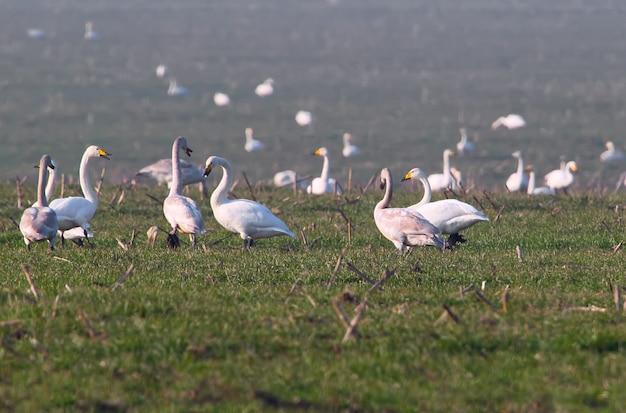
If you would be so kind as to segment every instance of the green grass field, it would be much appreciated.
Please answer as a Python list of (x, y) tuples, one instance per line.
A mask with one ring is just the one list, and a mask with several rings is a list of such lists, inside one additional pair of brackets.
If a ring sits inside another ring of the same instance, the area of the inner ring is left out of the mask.
[[(250, 251), (242, 250), (240, 238), (228, 235), (212, 218), (208, 201), (200, 203), (209, 232), (200, 239), (200, 248), (192, 252), (189, 243), (174, 251), (167, 250), (163, 233), (152, 248), (145, 233), (153, 225), (168, 229), (159, 205), (145, 194), (164, 199), (165, 188), (124, 189), (124, 202), (108, 206), (118, 187), (104, 185), (99, 211), (91, 224), (96, 235), (91, 248), (69, 244), (51, 253), (42, 243), (27, 252), (20, 234), (9, 218), (20, 220), (13, 186), (3, 184), (0, 188), (0, 338), (0, 401), (4, 411), (382, 411), (619, 411), (625, 402), (626, 320), (615, 308), (612, 287), (625, 285), (622, 243), (625, 231), (620, 198), (588, 196), (545, 198), (491, 194), (492, 205), (484, 194), (472, 193), (464, 199), (480, 208), (479, 200), (492, 222), (475, 226), (466, 231), (468, 242), (443, 253), (433, 248), (418, 248), (405, 257), (376, 231), (372, 210), (382, 195), (380, 190), (354, 191), (341, 200), (257, 187), (254, 192), (259, 201), (279, 211), (281, 217), (295, 233), (303, 232), (311, 248), (302, 239), (276, 238), (261, 241)], [(342, 342), (346, 331), (334, 307), (339, 306), (351, 320), (358, 309), (364, 310), (356, 327), (359, 335)], [(387, 271), (394, 271), (380, 289), (368, 293), (371, 284), (349, 269), (348, 262), (375, 281)], [(393, 205), (411, 205), (420, 194), (401, 190), (394, 198)], [(40, 297), (35, 299), (21, 265), (27, 265)], [(117, 289), (110, 289), (132, 263), (134, 270)], [(129, 242), (134, 228), (139, 233), (127, 251), (118, 242)], [(439, 320), (446, 306), (458, 317)], [(342, 248), (346, 254), (328, 288)], [(32, 200), (34, 188), (27, 185), (24, 202)], [(235, 189), (237, 196), (250, 197), (244, 186)], [(354, 227), (349, 235), (341, 209)], [(508, 286), (506, 312), (501, 299)], [(484, 282), (484, 301), (476, 294)]]

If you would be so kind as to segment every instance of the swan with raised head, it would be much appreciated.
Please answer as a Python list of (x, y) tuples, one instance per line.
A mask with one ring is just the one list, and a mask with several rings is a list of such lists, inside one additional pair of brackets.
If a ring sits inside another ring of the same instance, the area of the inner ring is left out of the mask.
[(354, 138), (352, 134), (348, 133), (344, 133), (343, 136), (343, 148), (342, 153), (344, 157), (349, 157), (356, 156), (360, 154), (360, 149), (352, 143)]
[(461, 136), (460, 141), (456, 144), (457, 152), (463, 155), (468, 154), (473, 154), (475, 151), (475, 147), (472, 142), (468, 141), (466, 129), (464, 127), (459, 129)]
[(168, 234), (167, 242), (168, 248), (177, 248), (179, 245), (178, 232), (189, 234), (192, 245), (192, 249), (195, 249), (197, 234), (203, 234), (206, 232), (202, 215), (196, 203), (192, 199), (182, 195), (182, 190), (183, 184), (180, 163), (180, 156), (179, 152), (182, 150), (190, 157), (192, 150), (188, 147), (186, 138), (182, 136), (178, 136), (175, 140), (172, 146), (172, 184), (168, 195), (163, 202), (163, 211), (166, 218), (172, 228), (172, 232)]
[(565, 169), (557, 169), (550, 172), (544, 176), (545, 185), (551, 188), (556, 192), (559, 190), (563, 190), (563, 192), (567, 193), (567, 189), (574, 183), (575, 179), (573, 172), (576, 172), (578, 169), (577, 165), (575, 161), (570, 161), (565, 164)]
[(449, 149), (445, 149), (443, 153), (443, 173), (432, 174), (428, 176), (429, 183), (433, 192), (438, 192), (450, 189), (454, 186), (454, 180), (451, 173), (450, 166), (450, 162), (449, 158), (452, 156), (455, 156), (455, 152)]
[(376, 204), (374, 211), (374, 217), (376, 225), (383, 236), (392, 242), (399, 251), (403, 252), (405, 247), (422, 246), (436, 246), (442, 250), (445, 244), (440, 236), (442, 231), (422, 216), (420, 213), (407, 208), (390, 208), (393, 191), (392, 177), (388, 168), (383, 168), (380, 173), (381, 185), (381, 189), (385, 189), (385, 193), (383, 199)]
[[(145, 176), (150, 177), (156, 180), (158, 185), (166, 185), (170, 189), (172, 185), (172, 160), (168, 158), (164, 158), (154, 163), (144, 167), (134, 175), (136, 176)], [(204, 170), (183, 159), (179, 159), (182, 179), (182, 185), (185, 186), (196, 183), (200, 183), (200, 188), (203, 198), (209, 197), (205, 179), (203, 175)]]
[(212, 156), (207, 159), (206, 164), (205, 176), (209, 175), (212, 170), (219, 166), (222, 168), (223, 174), (220, 182), (212, 194), (210, 202), (214, 217), (220, 225), (229, 231), (239, 234), (243, 241), (245, 247), (251, 247), (254, 241), (259, 239), (285, 235), (294, 238), (295, 236), (282, 221), (278, 218), (265, 206), (252, 200), (240, 199), (231, 200), (226, 196), (233, 183), (232, 167), (226, 159), (216, 156)]
[(255, 94), (259, 96), (260, 97), (264, 97), (272, 95), (274, 90), (273, 87), (274, 80), (272, 78), (268, 78), (262, 83), (256, 86), (255, 90)]
[(101, 158), (108, 159), (111, 154), (97, 146), (92, 145), (87, 148), (83, 154), (79, 168), (79, 174), (80, 184), (84, 197), (75, 197), (57, 198), (50, 203), (50, 207), (56, 212), (62, 245), (64, 244), (64, 232), (76, 227), (82, 228), (84, 237), (88, 239), (90, 225), (89, 221), (94, 217), (98, 204), (98, 195), (93, 187), (89, 176), (88, 165), (92, 158)]
[(256, 139), (254, 139), (253, 134), (253, 129), (249, 127), (245, 129), (245, 134), (246, 142), (244, 146), (245, 150), (248, 152), (254, 152), (263, 150), (264, 146), (263, 142), (260, 141)]
[(155, 72), (156, 72), (156, 76), (160, 78), (164, 78), (169, 75), (169, 69), (166, 65), (162, 64), (161, 64), (157, 66)]
[(517, 170), (508, 177), (505, 184), (506, 187), (509, 192), (523, 192), (527, 190), (528, 180), (524, 173), (524, 161), (522, 152), (519, 150), (512, 153), (511, 156), (518, 160)]
[(301, 126), (307, 126), (311, 124), (312, 120), (312, 116), (311, 112), (301, 110), (296, 113), (295, 117), (295, 121)]
[(285, 170), (277, 172), (274, 176), (273, 182), (276, 187), (280, 187), (293, 186), (295, 181), (297, 181), (297, 186), (301, 189), (306, 189), (309, 184), (308, 180), (302, 177), (292, 170)]
[(621, 150), (617, 149), (612, 141), (608, 141), (604, 145), (608, 149), (600, 154), (600, 158), (602, 162), (622, 162), (626, 160), (626, 155)]
[(50, 249), (54, 251), (54, 245), (59, 227), (57, 217), (55, 211), (49, 207), (45, 192), (46, 181), (48, 180), (48, 168), (54, 169), (55, 167), (49, 155), (46, 154), (41, 157), (39, 165), (40, 167), (39, 174), (37, 198), (37, 206), (32, 206), (24, 210), (20, 220), (19, 228), (23, 236), (27, 249), (30, 250), (30, 243), (35, 242), (48, 241)]
[(218, 106), (226, 106), (230, 104), (231, 103), (230, 98), (226, 93), (220, 92), (216, 92), (213, 97), (214, 103)]
[(536, 178), (534, 169), (532, 165), (527, 165), (526, 170), (528, 173), (528, 180), (527, 195), (550, 195), (554, 196), (556, 194), (554, 189), (546, 186), (540, 187), (536, 187)]
[(333, 178), (329, 178), (329, 151), (324, 147), (322, 147), (313, 152), (313, 155), (323, 157), (323, 165), (321, 175), (313, 179), (311, 183), (307, 188), (307, 193), (318, 195), (328, 193), (343, 195), (343, 191), (340, 185)]
[(90, 41), (95, 41), (99, 39), (99, 34), (93, 30), (93, 24), (91, 21), (87, 21), (89, 22), (86, 22), (85, 27), (84, 39)]
[(500, 117), (492, 123), (491, 128), (494, 130), (500, 126), (504, 126), (509, 129), (515, 129), (523, 127), (527, 124), (523, 117), (517, 114), (508, 114), (510, 115)]
[(172, 78), (173, 79), (170, 79), (169, 85), (167, 93), (168, 96), (179, 97), (186, 96), (189, 92), (187, 88), (179, 85), (176, 79)]
[(406, 208), (419, 212), (423, 217), (441, 230), (441, 233), (449, 235), (448, 244), (450, 247), (459, 242), (465, 242), (464, 237), (459, 232), (470, 227), (475, 224), (481, 222), (489, 222), (489, 218), (482, 212), (478, 210), (473, 206), (455, 199), (448, 199), (430, 202), (432, 193), (427, 176), (420, 168), (414, 168), (405, 175), (402, 181), (413, 180), (417, 180), (421, 182), (424, 188), (424, 195), (419, 203), (412, 205)]

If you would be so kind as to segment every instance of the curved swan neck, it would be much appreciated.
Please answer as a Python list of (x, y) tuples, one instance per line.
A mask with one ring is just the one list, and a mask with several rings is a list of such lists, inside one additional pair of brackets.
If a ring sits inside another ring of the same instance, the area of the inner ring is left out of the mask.
[(426, 204), (430, 202), (432, 195), (432, 191), (427, 177), (422, 171), (418, 176), (419, 180), (420, 180), (424, 187), (424, 193), (422, 198), (420, 202), (415, 205), (414, 206), (414, 207), (418, 207), (422, 205)]
[(450, 163), (449, 158), (449, 154), (446, 150), (446, 152), (444, 152), (443, 161), (443, 171), (444, 175), (448, 180), (448, 182), (451, 178)]
[(520, 154), (518, 157), (518, 164), (517, 173), (519, 176), (523, 176), (524, 166), (523, 156)]
[(381, 179), (385, 186), (385, 192), (384, 196), (382, 200), (378, 202), (375, 208), (377, 210), (388, 208), (391, 202), (393, 191), (391, 179), (391, 175), (389, 171), (385, 169), (381, 174)]
[(88, 148), (83, 155), (80, 165), (79, 172), (79, 176), (81, 189), (83, 193), (84, 197), (97, 206), (98, 204), (98, 196), (92, 186), (89, 175), (88, 170), (88, 163), (91, 156)]
[(41, 207), (48, 207), (48, 202), (45, 191), (45, 187), (48, 179), (48, 172), (47, 167), (45, 163), (40, 163), (39, 177), (38, 184), (38, 189), (37, 193), (38, 205)]
[(464, 144), (467, 142), (467, 134), (465, 130), (463, 128), (461, 131), (461, 143)]
[(172, 183), (169, 194), (170, 196), (182, 194), (182, 175), (180, 163), (180, 157), (179, 152), (182, 144), (182, 140), (179, 136), (174, 142), (172, 149)]
[(218, 185), (211, 196), (210, 202), (213, 210), (217, 209), (216, 207), (229, 201), (227, 197), (228, 191), (232, 184), (233, 183), (232, 168), (229, 162), (224, 159), (216, 156), (213, 160), (212, 164), (218, 165), (222, 167), (223, 174), (221, 179)]
[(323, 158), (323, 165), (321, 174), (321, 178), (325, 183), (328, 179), (329, 173), (329, 159), (328, 155), (324, 155)]
[(49, 171), (45, 188), (45, 196), (48, 201), (52, 198), (53, 193), (55, 184), (56, 173), (56, 169), (53, 169)]

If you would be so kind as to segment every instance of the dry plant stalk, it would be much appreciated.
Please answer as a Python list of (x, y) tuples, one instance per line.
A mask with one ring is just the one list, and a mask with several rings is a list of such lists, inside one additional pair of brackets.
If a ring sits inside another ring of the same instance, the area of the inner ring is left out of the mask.
[(112, 197), (108, 205), (109, 209), (113, 209), (114, 208), (113, 205), (116, 199), (122, 190), (122, 185), (119, 185), (116, 190), (116, 191)]
[(348, 269), (352, 271), (358, 275), (370, 284), (374, 285), (377, 283), (374, 280), (365, 274), (357, 268), (351, 263), (346, 261), (346, 265)]
[(444, 310), (440, 317), (435, 321), (433, 325), (437, 326), (442, 323), (449, 317), (457, 324), (460, 324), (461, 322), (460, 318), (445, 304), (442, 305), (442, 306)]
[(617, 253), (621, 248), (623, 245), (623, 241), (620, 241), (618, 244), (613, 247), (613, 253)]
[(482, 190), (484, 191), (482, 192), (484, 196), (488, 201), (491, 205), (491, 207), (495, 210), (497, 210), (498, 209), (494, 202), (493, 202), (491, 198), (487, 192), (486, 190)]
[(590, 305), (586, 307), (569, 307), (565, 309), (566, 312), (571, 311), (575, 311), (594, 312), (603, 312), (601, 313), (607, 312), (607, 308), (598, 307), (594, 305)]
[(621, 289), (619, 285), (616, 283), (613, 287), (613, 296), (616, 309), (617, 312), (621, 312), (623, 308), (622, 301), (621, 293)]
[(483, 205), (478, 198), (474, 195), (473, 194), (473, 199), (477, 202), (480, 207), (480, 208), (483, 212), (485, 209)]
[(40, 296), (38, 291), (33, 281), (30, 273), (29, 268), (26, 264), (22, 264), (22, 268), (27, 278), (31, 291), (33, 294), (35, 298), (35, 300), (38, 300)]
[(256, 197), (255, 197), (253, 189), (249, 181), (245, 172), (242, 172), (242, 174), (244, 178), (246, 184), (252, 200), (256, 202)]
[(478, 298), (489, 306), (490, 308), (495, 309), (496, 307), (489, 299), (484, 296), (480, 290), (476, 290), (475, 293)]
[(115, 238), (119, 246), (125, 251), (129, 251), (129, 247), (128, 244), (127, 244), (119, 238), (115, 237), (117, 238)]
[(347, 191), (350, 192), (352, 188), (352, 168), (349, 168), (348, 174), (348, 178)]
[(460, 289), (460, 295), (463, 296), (467, 293), (473, 290), (474, 290), (475, 287), (474, 284), (470, 284), (469, 286)]
[(53, 308), (51, 316), (53, 318), (57, 317), (56, 316), (58, 305), (60, 301), (60, 295), (57, 295), (55, 299), (55, 301), (53, 305)]
[(523, 253), (522, 249), (520, 245), (516, 245), (516, 251), (519, 262), (523, 262), (524, 258), (523, 257)]
[(497, 223), (501, 216), (501, 215), (506, 207), (503, 205), (498, 212), (493, 222), (494, 224)]
[(120, 277), (116, 283), (109, 287), (109, 290), (113, 291), (119, 288), (126, 279), (130, 276), (134, 269), (135, 268), (134, 263), (131, 263), (130, 265), (124, 274)]
[(383, 284), (396, 273), (396, 269), (391, 269), (393, 270), (386, 270), (380, 280), (375, 283), (368, 291), (367, 294), (369, 294), (375, 291), (380, 288), (381, 290), (382, 288), (382, 284)]
[(298, 286), (302, 281), (301, 278), (298, 278), (293, 284), (287, 296), (288, 297), (292, 295)]
[(303, 230), (301, 230), (300, 233), (301, 239), (303, 244), (307, 247), (309, 247), (308, 241), (306, 236)]
[(334, 282), (337, 273), (342, 262), (346, 252), (347, 252), (347, 248), (343, 248), (338, 258), (332, 274), (327, 284), (327, 290), (330, 290)]
[(82, 309), (80, 309), (78, 315), (81, 320), (85, 326), (89, 335), (92, 340), (97, 340), (101, 338), (104, 338), (105, 334), (97, 331), (93, 326), (92, 324)]
[(96, 191), (97, 195), (100, 196), (101, 188), (103, 183), (104, 177), (106, 173), (106, 167), (103, 167), (97, 186)]
[(313, 246), (321, 240), (322, 240), (322, 236), (319, 236), (313, 240), (308, 247), (310, 251), (313, 247)]
[(22, 201), (24, 197), (24, 192), (23, 194), (22, 187), (25, 182), (26, 182), (27, 178), (27, 176), (26, 176), (21, 179), (16, 175), (15, 177), (17, 194), (17, 208), (22, 208)]
[(345, 343), (350, 340), (351, 336), (357, 338), (357, 337), (354, 333), (359, 322), (368, 305), (367, 298), (365, 298), (359, 305), (355, 310), (357, 314), (350, 321), (349, 325), (343, 338), (341, 343)]
[(366, 185), (361, 191), (363, 193), (365, 193), (369, 188), (375, 181), (377, 176), (377, 173), (374, 173)]
[(148, 243), (150, 243), (152, 247), (154, 247), (158, 237), (159, 229), (157, 226), (153, 226), (148, 229), (147, 234), (147, 239)]
[(22, 320), (18, 319), (14, 320), (9, 320), (0, 322), (0, 328), (3, 328), (12, 326), (22, 324)]
[(162, 205), (163, 202), (157, 198), (151, 195), (146, 193), (145, 195), (155, 202), (160, 205)]
[(61, 179), (61, 192), (60, 197), (62, 198), (66, 197), (63, 195), (65, 195), (66, 179), (66, 175), (63, 173), (62, 172)]
[(502, 308), (503, 312), (507, 312), (507, 306), (509, 299), (509, 297), (510, 285), (507, 285), (504, 290), (501, 297)]

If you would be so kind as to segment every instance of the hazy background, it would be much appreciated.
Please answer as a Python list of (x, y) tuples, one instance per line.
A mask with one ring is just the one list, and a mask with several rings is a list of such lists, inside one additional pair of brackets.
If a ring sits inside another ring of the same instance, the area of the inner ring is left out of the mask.
[[(472, 158), (455, 158), (452, 162), (481, 186), (498, 189), (517, 165), (509, 153), (520, 148), (540, 176), (557, 167), (561, 154), (579, 162), (578, 188), (583, 189), (601, 173), (604, 184), (612, 186), (626, 165), (601, 168), (598, 156), (610, 138), (623, 150), (626, 121), (626, 3), (619, 1), (556, 0), (518, 1), (514, 0), (386, 1), (350, 0), (177, 1), (145, 0), (115, 1), (15, 1), (3, 0), (0, 9), (0, 180), (28, 174), (35, 178), (33, 166), (44, 152), (50, 153), (63, 173), (76, 175), (84, 147), (95, 143), (114, 155), (106, 164), (109, 180), (120, 181), (148, 163), (170, 155), (172, 139), (184, 134), (194, 150), (192, 161), (201, 164), (211, 153), (231, 159), (238, 174), (245, 171), (252, 180), (268, 179), (279, 169), (295, 169), (304, 174), (319, 174), (322, 160), (308, 154), (322, 145), (332, 151), (331, 173), (343, 182), (351, 166), (357, 181), (364, 183), (382, 167), (389, 166), (397, 177), (416, 165), (430, 173), (442, 170), (441, 152), (459, 141), (458, 127), (465, 126), (480, 152)], [(155, 76), (156, 65), (165, 63), (190, 94), (182, 100), (166, 96), (168, 82)], [(491, 121), (511, 111), (525, 116), (529, 126), (519, 130), (490, 130)], [(362, 156), (345, 160), (340, 157), (342, 133), (353, 132)], [(254, 127), (256, 137), (266, 143), (266, 151), (249, 155), (243, 149), (245, 127)], [(255, 86), (269, 76), (275, 79), (275, 94), (262, 100), (254, 94)], [(312, 129), (298, 127), (293, 118), (299, 109), (312, 111), (316, 120)], [(89, 19), (102, 39), (91, 43), (83, 40), (84, 24)], [(218, 107), (212, 102), (215, 91), (228, 92), (233, 103), (228, 107)], [(34, 26), (49, 33), (45, 40), (30, 39), (25, 31)], [(106, 163), (96, 161), (95, 172)]]

